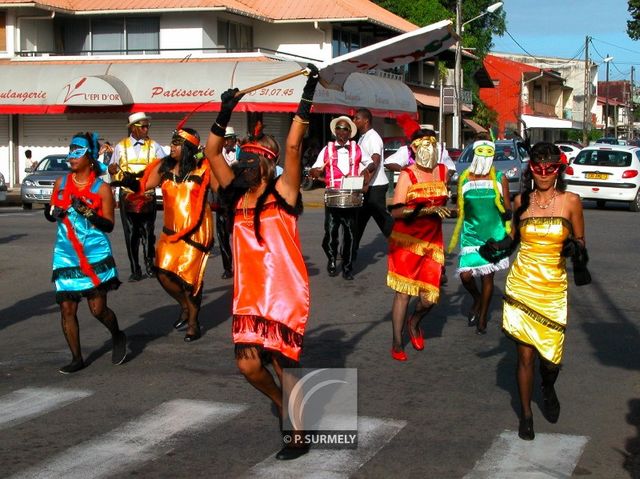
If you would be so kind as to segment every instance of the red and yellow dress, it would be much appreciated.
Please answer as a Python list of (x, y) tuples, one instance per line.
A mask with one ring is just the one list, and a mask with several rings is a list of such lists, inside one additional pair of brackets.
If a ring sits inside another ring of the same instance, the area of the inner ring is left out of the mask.
[(275, 190), (272, 184), (258, 201), (256, 208), (243, 208), (243, 197), (236, 203), (233, 231), (233, 255), (234, 287), (233, 310), (233, 340), (236, 345), (236, 354), (240, 354), (242, 346), (256, 346), (270, 352), (276, 352), (298, 363), (301, 354), (303, 337), (309, 314), (310, 300), (308, 275), (301, 249), (297, 221), (298, 215), (302, 208), (300, 195), (296, 207), (292, 208)]
[[(437, 215), (426, 215), (409, 222), (402, 218), (396, 219), (389, 241), (387, 285), (395, 291), (413, 296), (420, 296), (423, 300), (434, 303), (438, 301), (440, 293), (440, 280), (444, 263), (444, 250), (441, 218)], [(407, 168), (403, 170), (403, 174), (408, 174), (411, 181), (405, 200), (407, 209), (423, 204), (427, 207), (434, 206), (445, 206), (448, 199), (446, 183), (446, 166), (439, 164), (433, 171), (434, 180), (420, 183), (411, 169)]]
[(213, 215), (207, 199), (211, 170), (209, 164), (206, 160), (184, 177), (180, 178), (170, 172), (163, 173), (161, 178), (164, 212), (164, 223), (162, 233), (156, 248), (156, 268), (178, 279), (194, 298), (200, 293), (209, 252), (213, 239)]

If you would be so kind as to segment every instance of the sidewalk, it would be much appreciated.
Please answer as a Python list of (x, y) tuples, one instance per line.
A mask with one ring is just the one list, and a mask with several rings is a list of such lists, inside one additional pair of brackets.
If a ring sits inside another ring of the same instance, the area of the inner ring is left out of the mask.
[[(303, 199), (304, 208), (319, 208), (324, 207), (324, 188), (318, 188), (308, 191), (302, 191)], [(7, 192), (7, 200), (0, 203), (0, 207), (9, 206), (21, 206), (20, 193), (20, 189), (18, 186), (13, 188), (9, 188)]]

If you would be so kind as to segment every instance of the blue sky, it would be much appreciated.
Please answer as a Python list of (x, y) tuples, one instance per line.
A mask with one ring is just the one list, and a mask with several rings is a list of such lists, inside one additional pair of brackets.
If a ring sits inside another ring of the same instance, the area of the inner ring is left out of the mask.
[[(533, 55), (545, 55), (572, 58), (578, 54), (577, 58), (584, 59), (584, 48), (586, 34), (594, 38), (590, 47), (590, 58), (595, 62), (603, 65), (602, 58), (610, 55), (615, 57), (610, 66), (610, 80), (629, 79), (631, 66), (635, 66), (634, 81), (640, 82), (640, 41), (633, 41), (626, 35), (626, 22), (630, 19), (627, 0), (503, 0), (506, 14), (507, 30), (526, 51)], [(525, 53), (506, 33), (503, 37), (493, 37), (493, 51), (500, 52)]]

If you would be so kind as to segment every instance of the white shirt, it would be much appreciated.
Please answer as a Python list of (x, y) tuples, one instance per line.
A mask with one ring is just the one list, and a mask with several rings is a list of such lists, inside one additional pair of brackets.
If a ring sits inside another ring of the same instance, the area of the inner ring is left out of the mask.
[[(165, 157), (167, 155), (164, 149), (154, 140), (150, 140), (151, 142), (151, 158), (156, 158), (160, 159)], [(120, 157), (122, 156), (122, 149), (121, 144), (119, 141), (114, 147), (114, 151), (109, 164), (119, 164)], [(140, 140), (135, 139), (132, 135), (129, 138), (136, 154), (139, 155), (141, 147), (145, 140), (144, 139)]]
[[(345, 176), (350, 174), (350, 161), (348, 147), (349, 143), (344, 144), (347, 148), (337, 148), (340, 146), (336, 141), (337, 155), (337, 166), (344, 176)], [(362, 151), (358, 174), (361, 174), (363, 170), (367, 168), (374, 161), (361, 149)], [(328, 146), (325, 146), (318, 155), (316, 160), (312, 166), (312, 168), (324, 168), (325, 152)]]
[(236, 162), (236, 150), (235, 146), (232, 150), (228, 151), (226, 147), (223, 147), (222, 153), (223, 157), (229, 166)]
[[(402, 167), (405, 167), (409, 165), (409, 146), (407, 145), (401, 147), (393, 154), (383, 161), (385, 165), (392, 164), (396, 164)], [(444, 164), (448, 170), (456, 170), (455, 164), (448, 153), (449, 152), (438, 143), (437, 148), (440, 153), (438, 163)]]
[(360, 137), (358, 141), (358, 144), (364, 152), (371, 158), (374, 154), (378, 154), (380, 157), (380, 163), (374, 174), (373, 180), (370, 182), (370, 186), (379, 186), (388, 184), (388, 180), (383, 166), (384, 160), (384, 146), (383, 141), (379, 134), (374, 129), (370, 129)]

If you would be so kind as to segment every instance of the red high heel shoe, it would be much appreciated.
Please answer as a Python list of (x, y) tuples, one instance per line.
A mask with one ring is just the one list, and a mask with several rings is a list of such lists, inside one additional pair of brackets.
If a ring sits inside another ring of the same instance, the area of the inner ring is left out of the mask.
[(391, 354), (392, 358), (398, 361), (406, 361), (409, 359), (404, 351), (405, 350), (397, 351), (392, 347), (391, 350)]
[(414, 337), (411, 333), (411, 329), (409, 327), (409, 334), (411, 343), (415, 350), (416, 350), (420, 351), (424, 349), (424, 339), (422, 330), (419, 329), (419, 335)]

